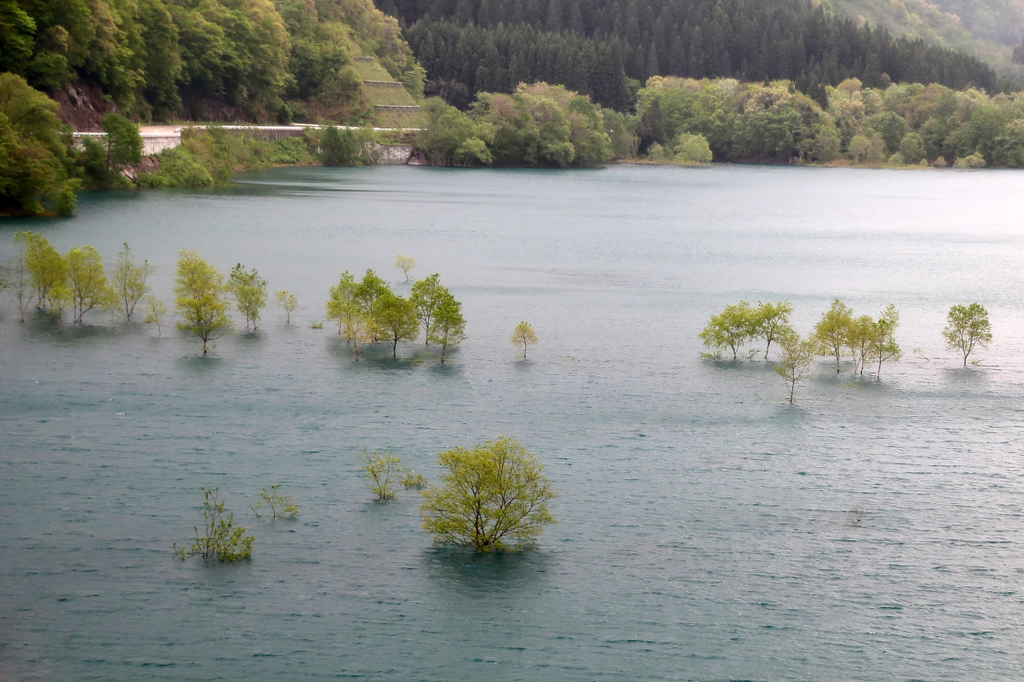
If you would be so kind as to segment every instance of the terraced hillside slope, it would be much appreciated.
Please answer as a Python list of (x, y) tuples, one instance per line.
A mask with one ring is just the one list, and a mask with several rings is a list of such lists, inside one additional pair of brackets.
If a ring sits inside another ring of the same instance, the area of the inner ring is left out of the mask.
[(356, 55), (353, 59), (353, 66), (362, 83), (363, 93), (368, 105), (371, 109), (370, 114), (371, 121), (375, 127), (386, 128), (419, 128), (424, 123), (424, 118), (416, 101), (401, 82), (395, 81), (374, 56)]

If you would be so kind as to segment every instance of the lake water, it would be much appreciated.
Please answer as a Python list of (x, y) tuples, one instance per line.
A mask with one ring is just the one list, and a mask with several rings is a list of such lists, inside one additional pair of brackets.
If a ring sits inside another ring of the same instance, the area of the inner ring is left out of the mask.
[[(8, 258), (15, 229), (40, 230), (60, 250), (91, 243), (112, 263), (123, 241), (155, 267), (152, 289), (169, 302), (178, 249), (194, 249), (225, 273), (240, 261), (301, 301), (290, 326), (268, 309), (259, 333), (225, 336), (205, 359), (197, 341), (141, 324), (112, 326), (101, 312), (62, 334), (43, 316), (21, 325), (7, 291), (0, 308), (0, 674), (4, 680), (284, 680), (358, 678), (378, 680), (1019, 680), (1024, 674), (1024, 464), (1022, 394), (1024, 386), (1024, 172), (906, 172), (725, 166), (708, 169), (617, 167), (594, 171), (456, 170), (414, 168), (292, 169), (245, 175), (229, 190), (86, 194), (72, 220), (0, 221), (0, 259)], [(560, 495), (552, 507), (558, 519), (529, 554), (482, 557), (434, 546), (420, 526), (416, 491), (402, 491), (393, 503), (376, 503), (356, 469), (360, 449), (388, 449), (435, 480), (437, 452), (504, 434), (515, 436), (540, 458)], [(836, 296), (864, 315), (897, 304), (904, 361), (884, 367), (881, 380), (836, 373), (823, 358), (791, 407), (769, 363), (704, 361), (697, 335), (710, 315), (736, 300), (791, 300), (796, 328), (805, 334)], [(419, 278), (435, 271), (464, 304), (469, 337), (445, 367), (421, 343), (371, 351), (357, 363), (331, 327), (310, 329), (340, 273), (373, 268), (403, 294), (410, 289), (392, 263), (399, 252), (416, 258)], [(233, 566), (177, 560), (172, 551), (201, 519), (201, 487), (215, 487), (256, 539), (252, 561)], [(989, 308), (995, 340), (971, 368), (944, 348), (941, 333), (949, 305), (976, 301)], [(274, 483), (303, 510), (295, 522), (254, 519), (246, 507)], [(522, 319), (532, 322), (541, 342), (520, 362), (508, 337)]]

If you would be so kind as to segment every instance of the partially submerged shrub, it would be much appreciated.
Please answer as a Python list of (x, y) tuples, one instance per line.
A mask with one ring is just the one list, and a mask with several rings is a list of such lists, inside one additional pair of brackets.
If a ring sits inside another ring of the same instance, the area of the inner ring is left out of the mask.
[(357, 457), (362, 462), (361, 471), (366, 478), (368, 485), (379, 501), (394, 499), (396, 492), (396, 485), (400, 477), (405, 471), (401, 465), (400, 458), (393, 456), (387, 451), (375, 451), (369, 454), (365, 448)]
[(203, 488), (204, 500), (203, 504), (204, 530), (200, 531), (198, 526), (194, 526), (195, 538), (187, 548), (179, 547), (174, 543), (174, 549), (182, 560), (197, 554), (205, 561), (233, 562), (251, 557), (254, 536), (245, 536), (245, 528), (233, 524), (233, 513), (228, 513), (225, 517), (224, 502), (218, 499), (219, 488), (211, 490)]
[(402, 480), (403, 487), (407, 488), (423, 489), (429, 484), (424, 474), (416, 473), (409, 471), (406, 474)]
[(282, 516), (294, 517), (300, 513), (299, 509), (293, 502), (293, 496), (279, 495), (278, 491), (279, 485), (276, 484), (271, 486), (269, 491), (265, 487), (261, 489), (261, 500), (250, 507), (258, 519), (262, 517), (259, 511), (262, 508), (269, 509), (269, 515), (272, 520)]

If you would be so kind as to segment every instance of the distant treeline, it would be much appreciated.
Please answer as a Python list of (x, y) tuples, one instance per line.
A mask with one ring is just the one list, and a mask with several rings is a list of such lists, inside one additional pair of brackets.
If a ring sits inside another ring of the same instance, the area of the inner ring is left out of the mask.
[(799, 0), (629, 0), (376, 0), (379, 8), (400, 18), (413, 51), (429, 75), (426, 93), (439, 95), (464, 108), (481, 91), (511, 92), (519, 82), (548, 81), (591, 96), (596, 103), (623, 111), (629, 108), (628, 92), (654, 75), (706, 78), (727, 77), (745, 81), (789, 80), (824, 105), (824, 87), (854, 77), (875, 88), (894, 82), (938, 83), (954, 89), (976, 87), (992, 91), (997, 87), (995, 71), (976, 58), (919, 41), (893, 37), (884, 30), (833, 17), (823, 7)]
[(672, 155), (684, 135), (703, 135), (717, 160), (773, 159), (785, 161), (830, 162), (845, 156), (853, 163), (906, 165), (927, 162), (933, 165), (1024, 167), (1024, 93), (989, 96), (978, 90), (956, 91), (939, 85), (901, 84), (882, 89), (865, 88), (854, 78), (826, 90), (826, 107), (798, 91), (792, 83), (746, 84), (726, 79), (696, 81), (691, 79), (653, 78), (638, 95), (637, 116), (605, 116), (606, 129), (611, 132), (616, 155), (628, 159), (636, 149), (641, 154)]
[(175, 113), (184, 105), (194, 117), (203, 117), (205, 104), (221, 103), (236, 107), (252, 120), (287, 119), (303, 110), (335, 120), (349, 120), (365, 111), (359, 76), (352, 66), (352, 53), (374, 54), (391, 75), (416, 92), (422, 89), (423, 72), (415, 62), (395, 20), (374, 9), (371, 0), (75, 0), (5, 0), (0, 3), (0, 70), (24, 77), (34, 88), (48, 92), (60, 89), (77, 79), (99, 86), (124, 114), (137, 118), (162, 118)]

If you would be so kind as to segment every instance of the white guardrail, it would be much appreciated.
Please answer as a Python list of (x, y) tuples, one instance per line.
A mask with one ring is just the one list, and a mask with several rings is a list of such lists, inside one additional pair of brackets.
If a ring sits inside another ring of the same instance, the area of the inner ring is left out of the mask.
[[(176, 147), (181, 144), (181, 131), (186, 128), (196, 128), (200, 129), (213, 128), (235, 131), (260, 131), (274, 137), (295, 136), (300, 135), (303, 130), (308, 129), (318, 130), (327, 127), (315, 124), (300, 124), (285, 126), (227, 125), (210, 126), (206, 125), (190, 125), (184, 124), (171, 130), (165, 131), (153, 131), (139, 132), (143, 142), (143, 154), (147, 156), (157, 154), (164, 150)], [(72, 132), (77, 146), (81, 147), (81, 140), (88, 138), (96, 139), (105, 138), (107, 134), (103, 132)], [(379, 128), (375, 127), (371, 129), (378, 132), (418, 132), (421, 128)], [(352, 130), (361, 130), (359, 126), (336, 126), (341, 129)]]

